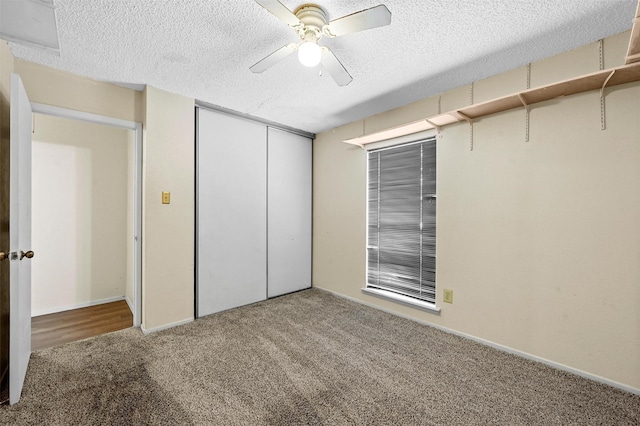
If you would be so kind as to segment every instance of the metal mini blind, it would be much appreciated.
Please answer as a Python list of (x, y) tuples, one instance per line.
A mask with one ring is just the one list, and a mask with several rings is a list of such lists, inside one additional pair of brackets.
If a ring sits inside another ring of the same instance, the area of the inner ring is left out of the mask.
[(368, 157), (368, 276), (367, 287), (389, 291), (435, 304), (436, 214), (436, 146), (435, 137), (416, 143), (369, 152)]

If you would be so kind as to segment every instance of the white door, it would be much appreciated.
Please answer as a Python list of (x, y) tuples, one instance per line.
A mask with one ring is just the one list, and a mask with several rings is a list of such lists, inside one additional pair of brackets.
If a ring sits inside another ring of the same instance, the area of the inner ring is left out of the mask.
[(197, 165), (198, 169), (197, 188), (197, 276), (196, 293), (198, 317), (252, 303), (266, 299), (267, 250), (266, 185), (267, 174), (266, 139), (266, 125), (240, 118), (199, 108), (197, 126)]
[(31, 149), (32, 109), (19, 75), (11, 74), (10, 127), (10, 286), (9, 393), (10, 404), (16, 404), (20, 398), (31, 352), (31, 271), (30, 258), (34, 256), (31, 247)]
[(268, 132), (268, 297), (273, 297), (311, 287), (312, 179), (312, 141), (308, 138), (269, 127)]

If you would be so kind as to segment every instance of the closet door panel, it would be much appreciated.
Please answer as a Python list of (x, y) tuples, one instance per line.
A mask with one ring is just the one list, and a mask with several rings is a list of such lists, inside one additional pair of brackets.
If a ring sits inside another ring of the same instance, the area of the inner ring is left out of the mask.
[(268, 298), (311, 287), (311, 244), (312, 190), (312, 143), (310, 139), (269, 127), (268, 132)]
[(198, 123), (197, 257), (197, 267), (196, 304), (198, 317), (266, 299), (266, 259), (267, 255), (266, 192), (266, 125), (199, 108)]

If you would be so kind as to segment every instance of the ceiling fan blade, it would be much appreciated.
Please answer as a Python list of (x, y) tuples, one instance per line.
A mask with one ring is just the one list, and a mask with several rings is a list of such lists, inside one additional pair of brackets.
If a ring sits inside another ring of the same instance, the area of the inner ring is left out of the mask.
[(250, 70), (255, 73), (261, 73), (267, 69), (288, 56), (292, 53), (297, 50), (297, 46), (295, 43), (291, 43), (282, 47), (250, 67)]
[(293, 27), (301, 24), (301, 21), (285, 6), (281, 2), (277, 0), (254, 0), (259, 4), (275, 16), (290, 26)]
[(379, 5), (372, 8), (366, 9), (334, 20), (329, 23), (326, 28), (330, 36), (338, 36), (366, 30), (383, 26), (389, 25), (391, 21), (391, 13), (385, 5)]
[(351, 76), (329, 48), (323, 45), (322, 50), (322, 57), (321, 62), (323, 66), (339, 86), (346, 86), (353, 80)]

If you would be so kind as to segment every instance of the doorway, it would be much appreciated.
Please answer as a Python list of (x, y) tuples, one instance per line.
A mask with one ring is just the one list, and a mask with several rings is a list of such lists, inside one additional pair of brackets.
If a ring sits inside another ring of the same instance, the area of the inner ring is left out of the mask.
[[(33, 227), (34, 245), (39, 245), (38, 256), (40, 261), (33, 272), (32, 315), (38, 319), (64, 317), (73, 312), (86, 312), (97, 309), (107, 313), (109, 306), (126, 304), (133, 315), (132, 324), (139, 327), (141, 320), (141, 194), (142, 126), (137, 123), (35, 103), (32, 104), (34, 121), (33, 143), (34, 159)], [(114, 322), (123, 322), (114, 316)]]

